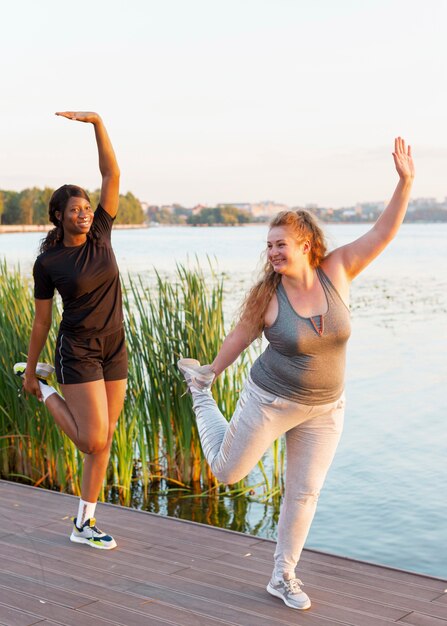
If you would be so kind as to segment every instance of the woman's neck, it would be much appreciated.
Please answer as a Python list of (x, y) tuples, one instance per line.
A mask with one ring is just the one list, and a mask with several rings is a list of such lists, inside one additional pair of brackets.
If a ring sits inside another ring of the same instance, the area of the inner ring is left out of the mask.
[(305, 290), (305, 291), (310, 290), (318, 279), (317, 275), (316, 270), (309, 265), (301, 267), (289, 274), (282, 276), (282, 281), (285, 286), (289, 286), (294, 289)]
[(71, 235), (66, 233), (64, 233), (63, 241), (63, 245), (66, 247), (76, 247), (81, 245), (85, 243), (87, 236), (86, 234), (75, 235)]

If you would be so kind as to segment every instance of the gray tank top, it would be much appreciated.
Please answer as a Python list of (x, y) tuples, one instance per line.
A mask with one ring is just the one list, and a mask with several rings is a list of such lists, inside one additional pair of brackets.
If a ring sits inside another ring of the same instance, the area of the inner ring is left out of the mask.
[(347, 341), (351, 330), (349, 310), (327, 276), (321, 268), (317, 268), (317, 274), (326, 296), (327, 310), (324, 315), (311, 318), (305, 318), (296, 313), (289, 301), (281, 282), (277, 288), (278, 314), (273, 325), (264, 329), (264, 334), (270, 344), (252, 366), (251, 377), (254, 383), (263, 389), (278, 396), (308, 405), (323, 405), (337, 400), (343, 392)]

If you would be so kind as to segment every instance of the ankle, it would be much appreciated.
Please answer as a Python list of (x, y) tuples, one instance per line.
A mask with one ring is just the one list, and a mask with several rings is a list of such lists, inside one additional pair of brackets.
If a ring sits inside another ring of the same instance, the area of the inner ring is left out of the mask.
[(39, 387), (43, 398), (43, 402), (46, 403), (49, 397), (55, 394), (59, 395), (56, 389), (50, 385), (47, 384), (40, 381), (39, 382)]

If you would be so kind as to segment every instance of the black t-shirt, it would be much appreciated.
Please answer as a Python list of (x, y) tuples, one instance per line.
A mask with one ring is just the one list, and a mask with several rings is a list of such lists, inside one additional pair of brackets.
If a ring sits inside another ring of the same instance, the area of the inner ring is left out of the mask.
[(122, 328), (123, 321), (121, 289), (118, 268), (111, 244), (111, 233), (113, 218), (99, 205), (95, 212), (91, 230), (96, 237), (92, 238), (88, 237), (85, 243), (79, 246), (67, 247), (61, 242), (38, 256), (34, 265), (34, 294), (36, 299), (52, 299), (55, 289), (60, 293), (63, 303), (63, 314), (60, 328), (65, 334), (83, 337), (106, 336)]

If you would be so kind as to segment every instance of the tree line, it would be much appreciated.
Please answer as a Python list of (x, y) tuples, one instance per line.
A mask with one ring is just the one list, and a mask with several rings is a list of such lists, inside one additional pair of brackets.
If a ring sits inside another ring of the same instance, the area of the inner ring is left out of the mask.
[(188, 209), (178, 204), (174, 204), (170, 207), (149, 206), (147, 213), (149, 221), (165, 225), (178, 225), (209, 226), (218, 225), (233, 226), (255, 221), (253, 217), (247, 211), (241, 210), (231, 205), (222, 205), (215, 207), (204, 207), (197, 211), (192, 209)]
[[(41, 225), (48, 224), (48, 208), (50, 199), (54, 189), (47, 187), (43, 189), (34, 187), (18, 191), (0, 190), (0, 224), (9, 225)], [(145, 221), (146, 217), (141, 207), (141, 202), (130, 191), (124, 195), (119, 195), (119, 209), (115, 223), (122, 224), (141, 224)], [(99, 201), (100, 189), (88, 193), (92, 207), (96, 208)]]
[(218, 225), (233, 226), (251, 222), (252, 218), (248, 212), (229, 205), (212, 208), (202, 208), (199, 213), (191, 215), (187, 218), (187, 223), (190, 225), (210, 225), (208, 226)]

